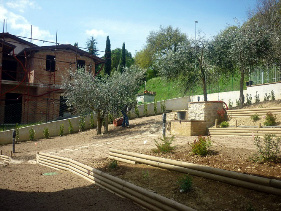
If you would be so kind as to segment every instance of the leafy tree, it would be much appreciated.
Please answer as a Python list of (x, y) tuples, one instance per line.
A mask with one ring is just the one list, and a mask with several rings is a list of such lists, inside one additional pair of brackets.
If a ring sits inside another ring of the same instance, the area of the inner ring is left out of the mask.
[(86, 45), (89, 53), (93, 55), (97, 55), (96, 56), (98, 55), (98, 50), (96, 46), (97, 44), (96, 40), (92, 37), (86, 42)]
[(74, 44), (75, 45), (73, 46), (78, 48), (78, 42), (75, 42)]
[(93, 111), (97, 114), (98, 121), (97, 132), (99, 134), (101, 134), (101, 125), (103, 117), (110, 113), (117, 114), (125, 106), (123, 105), (134, 104), (136, 95), (139, 89), (139, 86), (143, 78), (144, 72), (137, 67), (133, 66), (130, 68), (125, 68), (123, 73), (115, 72), (111, 75), (103, 78), (99, 77), (95, 77), (90, 73), (81, 69), (75, 72), (70, 70), (70, 77), (64, 80), (64, 85), (65, 89), (64, 96), (68, 99), (66, 104), (73, 106), (77, 114), (84, 114)]
[(126, 54), (125, 43), (123, 43), (122, 48), (120, 61), (118, 69), (122, 74), (123, 71), (126, 66)]
[(104, 59), (105, 57), (105, 73), (108, 75), (110, 75), (111, 71), (111, 48), (109, 36), (107, 36), (106, 45), (105, 54)]
[[(117, 49), (112, 50), (111, 55), (111, 59), (112, 63), (111, 64), (111, 68), (112, 72), (117, 70), (118, 68), (119, 63), (120, 63), (122, 51), (120, 48), (115, 48)], [(130, 52), (127, 51), (127, 49), (125, 49), (126, 63), (126, 67), (130, 67), (134, 64), (134, 60)]]

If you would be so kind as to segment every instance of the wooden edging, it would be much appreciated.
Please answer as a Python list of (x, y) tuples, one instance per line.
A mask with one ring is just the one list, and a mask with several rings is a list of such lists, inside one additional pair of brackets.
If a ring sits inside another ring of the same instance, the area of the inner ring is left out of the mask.
[(35, 156), (38, 164), (46, 166), (57, 169), (66, 170), (78, 175), (96, 184), (109, 190), (125, 197), (129, 198), (139, 204), (149, 209), (158, 211), (163, 210), (195, 210), (191, 208), (172, 200), (154, 193), (145, 189), (105, 173), (91, 167), (70, 159), (48, 154), (40, 152)]
[(137, 153), (122, 151), (123, 150), (110, 149), (110, 156), (115, 157), (121, 158), (138, 162), (159, 167), (190, 174), (202, 177), (227, 183), (229, 184), (243, 187), (272, 194), (281, 195), (281, 180), (271, 179), (249, 175), (236, 172), (199, 165), (185, 162), (177, 161), (169, 159), (161, 158)]
[(4, 161), (3, 162), (3, 165), (8, 165), (10, 163), (11, 159), (9, 156), (4, 155), (0, 155), (0, 160)]

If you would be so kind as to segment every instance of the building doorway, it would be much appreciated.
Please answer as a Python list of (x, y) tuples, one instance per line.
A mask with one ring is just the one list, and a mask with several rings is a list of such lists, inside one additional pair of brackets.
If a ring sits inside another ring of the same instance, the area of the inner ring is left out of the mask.
[(5, 103), (5, 114), (4, 123), (7, 124), (13, 124), (17, 123), (19, 124), (21, 123), (22, 111), (22, 95), (17, 93), (8, 93), (6, 94)]

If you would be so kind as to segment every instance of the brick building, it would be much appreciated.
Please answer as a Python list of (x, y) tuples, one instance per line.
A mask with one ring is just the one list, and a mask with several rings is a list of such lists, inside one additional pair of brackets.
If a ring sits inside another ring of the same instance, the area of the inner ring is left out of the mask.
[(86, 71), (91, 71), (94, 75), (96, 72), (95, 67), (99, 64), (104, 64), (103, 60), (80, 49), (71, 45), (38, 46), (30, 42), (8, 33), (0, 33), (0, 124), (29, 123), (40, 122), (38, 121), (46, 122), (51, 120), (55, 120), (63, 116), (65, 109), (65, 102), (62, 96), (63, 91), (61, 88), (63, 77), (67, 77), (69, 69), (77, 69), (77, 67), (84, 67)]

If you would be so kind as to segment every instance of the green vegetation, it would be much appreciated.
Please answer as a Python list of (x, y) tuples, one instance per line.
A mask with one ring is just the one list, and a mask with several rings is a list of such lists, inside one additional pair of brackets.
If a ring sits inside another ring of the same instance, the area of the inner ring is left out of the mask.
[(194, 142), (190, 144), (192, 149), (192, 151), (195, 155), (206, 156), (208, 154), (210, 146), (211, 146), (211, 139), (208, 135), (208, 137), (198, 136), (198, 138), (194, 140)]
[(144, 103), (144, 116), (148, 116), (148, 112), (147, 103)]
[(267, 126), (272, 126), (276, 125), (276, 116), (274, 115), (270, 112), (269, 111), (266, 115), (264, 125)]
[(49, 139), (50, 137), (49, 130), (50, 129), (46, 128), (43, 130), (43, 134), (44, 138)]
[(281, 139), (280, 137), (276, 138), (274, 134), (265, 134), (264, 138), (262, 140), (259, 136), (255, 136), (254, 139), (254, 144), (256, 145), (258, 152), (254, 157), (253, 160), (259, 162), (269, 162), (267, 161), (277, 162), (280, 157), (280, 151)]
[(64, 134), (64, 124), (61, 124), (60, 127), (59, 136), (63, 136)]
[(258, 121), (260, 118), (258, 114), (254, 114), (250, 116), (251, 120), (254, 122)]
[(70, 120), (71, 119), (68, 119), (69, 124), (69, 128), (68, 128), (69, 130), (69, 134), (72, 134), (74, 131), (72, 124)]
[(167, 137), (159, 138), (159, 143), (156, 139), (155, 142), (155, 144), (157, 148), (157, 149), (152, 150), (157, 153), (165, 153), (172, 152), (174, 149), (173, 145), (172, 147), (171, 145), (174, 140), (174, 136), (170, 137)]
[(118, 166), (118, 164), (116, 160), (112, 160), (109, 164), (109, 169), (116, 169)]
[(220, 123), (220, 127), (222, 128), (226, 128), (229, 127), (229, 122), (225, 121), (224, 121)]
[(85, 129), (85, 125), (86, 127), (85, 122), (85, 116), (80, 116), (79, 125), (79, 129), (80, 131), (84, 131)]
[(29, 131), (29, 139), (30, 141), (34, 141), (35, 139), (35, 131), (32, 127)]
[(187, 175), (184, 176), (178, 180), (179, 188), (181, 193), (186, 193), (191, 191), (192, 189), (193, 181), (191, 176)]

